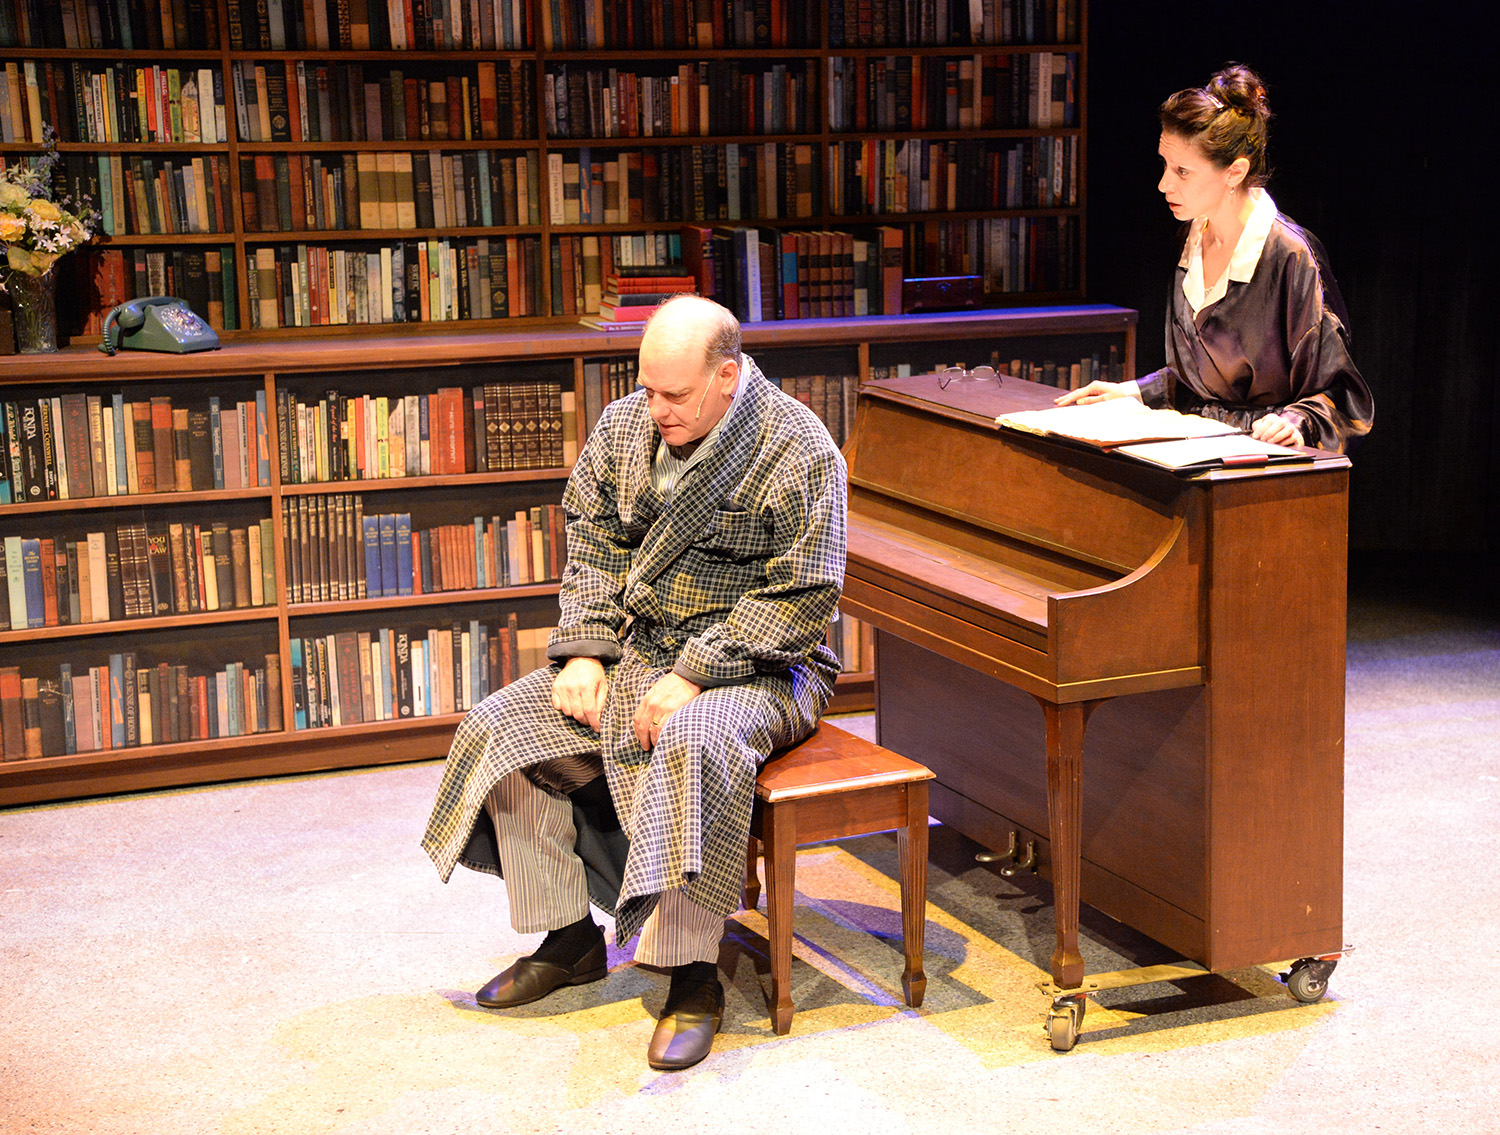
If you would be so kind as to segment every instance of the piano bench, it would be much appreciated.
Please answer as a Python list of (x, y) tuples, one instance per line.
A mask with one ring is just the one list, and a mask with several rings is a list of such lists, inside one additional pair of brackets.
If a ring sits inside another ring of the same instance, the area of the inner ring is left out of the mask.
[(764, 852), (771, 969), (771, 1017), (776, 1035), (788, 1033), (794, 1009), (789, 991), (795, 876), (795, 849), (798, 845), (896, 829), (898, 842), (905, 966), (901, 981), (907, 1005), (921, 1006), (926, 982), (923, 963), (928, 845), (928, 781), (935, 775), (926, 767), (823, 721), (808, 739), (771, 755), (757, 777), (747, 858), (745, 908), (755, 909), (760, 891), (755, 857)]

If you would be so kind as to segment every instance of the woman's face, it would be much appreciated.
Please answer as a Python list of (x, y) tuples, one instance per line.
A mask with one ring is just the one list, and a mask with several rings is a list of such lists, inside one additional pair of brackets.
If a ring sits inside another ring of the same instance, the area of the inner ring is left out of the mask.
[(1218, 168), (1194, 142), (1179, 135), (1162, 132), (1158, 148), (1164, 167), (1158, 186), (1174, 216), (1181, 222), (1213, 214), (1224, 201), (1235, 178), (1235, 164), (1223, 169)]

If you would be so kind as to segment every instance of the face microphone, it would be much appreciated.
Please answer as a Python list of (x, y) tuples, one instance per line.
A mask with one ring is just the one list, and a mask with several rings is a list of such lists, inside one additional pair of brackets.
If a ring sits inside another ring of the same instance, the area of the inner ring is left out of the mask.
[(707, 394), (712, 385), (713, 381), (717, 373), (716, 371), (714, 376), (710, 378), (706, 386), (695, 413), (695, 421), (700, 419), (702, 407), (706, 399)]

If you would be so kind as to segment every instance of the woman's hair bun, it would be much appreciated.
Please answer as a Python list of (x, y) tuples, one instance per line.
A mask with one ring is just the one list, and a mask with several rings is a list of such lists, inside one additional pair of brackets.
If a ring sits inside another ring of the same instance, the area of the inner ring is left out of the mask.
[(1262, 118), (1270, 118), (1270, 113), (1264, 83), (1252, 69), (1240, 63), (1229, 63), (1213, 75), (1205, 88), (1206, 92), (1235, 110)]
[(1270, 112), (1264, 84), (1255, 72), (1244, 64), (1230, 62), (1214, 74), (1206, 86), (1185, 89), (1170, 96), (1159, 108), (1160, 123), (1165, 132), (1192, 140), (1219, 168), (1226, 168), (1241, 156), (1248, 161), (1246, 185), (1265, 186), (1270, 174), (1267, 153)]

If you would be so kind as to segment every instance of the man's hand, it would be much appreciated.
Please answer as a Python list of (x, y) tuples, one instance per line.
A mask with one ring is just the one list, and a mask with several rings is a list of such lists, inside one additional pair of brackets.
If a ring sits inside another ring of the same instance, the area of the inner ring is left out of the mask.
[(1251, 429), (1251, 436), (1266, 443), (1288, 446), (1300, 446), (1305, 443), (1301, 431), (1287, 419), (1275, 413), (1269, 413), (1253, 422)]
[(552, 703), (558, 711), (583, 723), (597, 731), (610, 685), (603, 666), (597, 659), (586, 657), (575, 657), (568, 660), (555, 680), (552, 690)]
[(1130, 397), (1141, 400), (1140, 387), (1133, 381), (1117, 383), (1095, 380), (1083, 387), (1060, 395), (1054, 400), (1056, 405), (1063, 406), (1074, 404), (1087, 405), (1115, 398)]
[(673, 672), (669, 672), (651, 686), (640, 701), (633, 722), (635, 734), (642, 749), (649, 750), (653, 747), (668, 716), (677, 709), (702, 692), (703, 688)]

